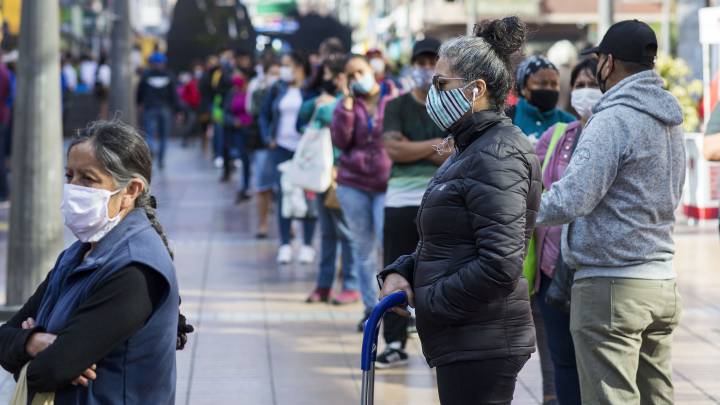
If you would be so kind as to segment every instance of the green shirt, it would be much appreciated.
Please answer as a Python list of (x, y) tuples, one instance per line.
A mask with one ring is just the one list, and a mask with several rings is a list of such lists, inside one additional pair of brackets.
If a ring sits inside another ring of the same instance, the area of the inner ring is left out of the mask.
[[(418, 102), (410, 92), (390, 101), (385, 108), (383, 126), (384, 132), (396, 131), (400, 133), (411, 141), (424, 141), (437, 138), (443, 138), (448, 135), (434, 123), (427, 112), (425, 104)], [(419, 206), (428, 184), (437, 170), (437, 166), (430, 162), (422, 160), (410, 163), (394, 163), (393, 166), (386, 196), (386, 207), (408, 207)]]

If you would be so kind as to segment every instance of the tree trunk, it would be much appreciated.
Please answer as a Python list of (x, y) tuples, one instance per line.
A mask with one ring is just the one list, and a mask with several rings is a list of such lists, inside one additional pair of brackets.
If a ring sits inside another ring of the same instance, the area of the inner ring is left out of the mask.
[(60, 209), (62, 191), (63, 161), (60, 82), (59, 23), (59, 2), (55, 0), (33, 0), (22, 3), (16, 100), (14, 107), (14, 137), (12, 159), (12, 183), (7, 273), (7, 305), (23, 304), (42, 281), (45, 275), (52, 267), (63, 246), (63, 226)]
[(112, 0), (113, 22), (111, 45), (111, 85), (109, 97), (109, 118), (116, 117), (131, 125), (137, 125), (134, 98), (134, 77), (131, 64), (131, 32), (129, 0)]

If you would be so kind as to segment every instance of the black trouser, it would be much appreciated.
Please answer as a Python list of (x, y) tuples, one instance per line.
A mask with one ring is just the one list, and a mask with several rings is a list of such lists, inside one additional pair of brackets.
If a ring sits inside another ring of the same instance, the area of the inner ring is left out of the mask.
[[(419, 241), (419, 237), (417, 229), (416, 220), (417, 214), (419, 207), (407, 207), (393, 208), (387, 207), (385, 211), (383, 242), (384, 266), (391, 264), (400, 256), (410, 254), (414, 252)], [(403, 317), (388, 311), (383, 317), (384, 338), (387, 343), (400, 342), (404, 349), (407, 339), (408, 318)]]
[(530, 356), (525, 355), (474, 361), (461, 362), (437, 367), (437, 385), (441, 405), (460, 405), (511, 404), (518, 374)]

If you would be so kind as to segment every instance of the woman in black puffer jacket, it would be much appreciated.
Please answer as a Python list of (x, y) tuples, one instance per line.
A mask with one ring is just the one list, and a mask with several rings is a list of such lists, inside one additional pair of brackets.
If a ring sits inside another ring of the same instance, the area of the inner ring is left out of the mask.
[[(512, 399), (517, 375), (534, 350), (535, 340), (526, 280), (522, 276), (523, 262), (534, 226), (541, 193), (540, 165), (531, 145), (521, 131), (503, 113), (504, 102), (512, 83), (510, 56), (524, 44), (526, 27), (516, 16), (484, 23), (477, 28), (475, 36), (456, 38), (443, 44), (427, 103), (428, 112), (438, 126), (451, 132), (455, 147), (454, 153), (439, 170), (427, 189), (418, 214), (419, 245), (414, 253), (400, 258), (380, 274), (383, 296), (399, 290), (407, 291), (412, 306), (416, 306), (417, 328), (428, 364), (437, 368), (438, 388), (442, 404), (509, 404)], [(397, 313), (407, 314), (404, 309), (394, 308)]]

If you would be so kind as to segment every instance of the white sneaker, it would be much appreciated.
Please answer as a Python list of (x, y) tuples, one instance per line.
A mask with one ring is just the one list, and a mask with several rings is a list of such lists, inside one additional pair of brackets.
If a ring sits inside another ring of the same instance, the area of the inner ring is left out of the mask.
[(224, 165), (224, 160), (222, 157), (218, 157), (214, 159), (214, 164), (215, 168), (219, 169), (223, 167)]
[(305, 245), (306, 246), (302, 246), (300, 250), (298, 259), (301, 264), (312, 264), (315, 260), (315, 251), (313, 247)]
[(278, 249), (277, 262), (280, 264), (290, 264), (292, 261), (293, 251), (291, 246), (289, 245), (283, 245)]

